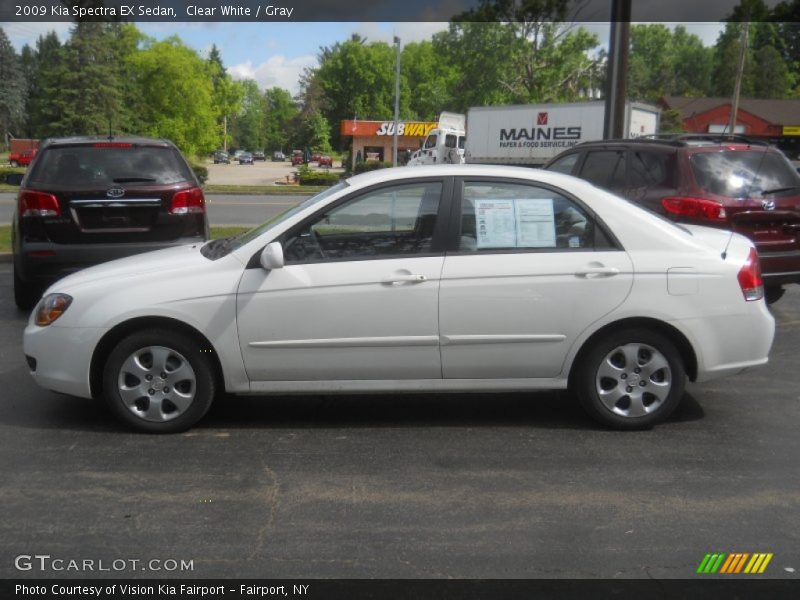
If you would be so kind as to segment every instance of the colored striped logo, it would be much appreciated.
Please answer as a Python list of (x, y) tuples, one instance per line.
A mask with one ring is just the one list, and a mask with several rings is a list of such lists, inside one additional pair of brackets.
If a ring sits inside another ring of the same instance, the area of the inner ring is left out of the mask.
[(762, 574), (773, 557), (773, 553), (707, 553), (698, 567), (696, 572), (700, 574), (713, 574), (717, 573), (724, 574)]

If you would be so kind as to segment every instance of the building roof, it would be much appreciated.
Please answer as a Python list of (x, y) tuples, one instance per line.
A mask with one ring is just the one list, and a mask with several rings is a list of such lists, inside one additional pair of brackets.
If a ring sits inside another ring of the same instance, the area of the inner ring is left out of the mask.
[[(800, 100), (759, 99), (747, 98), (740, 98), (739, 108), (769, 123), (776, 125), (800, 125)], [(664, 96), (660, 103), (666, 108), (679, 110), (683, 119), (701, 114), (718, 107), (731, 104), (731, 98), (692, 98), (669, 96)]]

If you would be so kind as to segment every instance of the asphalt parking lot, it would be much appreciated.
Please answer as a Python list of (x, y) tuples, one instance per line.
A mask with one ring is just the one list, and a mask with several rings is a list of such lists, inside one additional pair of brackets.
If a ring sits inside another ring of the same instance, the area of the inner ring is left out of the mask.
[[(201, 425), (182, 435), (154, 436), (131, 433), (116, 423), (101, 404), (40, 390), (29, 377), (20, 345), (26, 318), (12, 306), (10, 265), (0, 265), (0, 500), (0, 577), (116, 577), (423, 578), (691, 578), (707, 552), (774, 552), (765, 575), (749, 577), (795, 578), (800, 567), (800, 368), (800, 286), (795, 286), (774, 308), (779, 327), (769, 366), (731, 379), (688, 387), (688, 395), (670, 421), (649, 432), (621, 433), (597, 429), (565, 393), (452, 395), (312, 396), (219, 399)], [(14, 557), (38, 554), (69, 560), (192, 560), (193, 572), (140, 572), (138, 568), (107, 572), (17, 571)]]

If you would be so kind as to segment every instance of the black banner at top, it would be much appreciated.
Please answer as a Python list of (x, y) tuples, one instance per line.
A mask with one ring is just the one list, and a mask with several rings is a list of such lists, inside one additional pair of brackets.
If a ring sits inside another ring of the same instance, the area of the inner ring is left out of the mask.
[[(221, 0), (3, 0), (0, 4), (0, 22), (47, 22), (87, 20), (130, 22), (398, 22), (448, 21), (454, 19), (477, 21), (507, 20), (525, 18), (511, 8), (525, 5), (510, 0), (235, 0), (228, 2)], [(738, 0), (632, 0), (632, 22), (719, 22), (733, 17), (748, 20), (739, 13), (734, 13)], [(591, 22), (606, 22), (610, 20), (612, 0), (564, 0), (551, 15), (552, 20)], [(766, 6), (771, 9), (780, 4), (792, 4), (781, 0), (765, 0)]]

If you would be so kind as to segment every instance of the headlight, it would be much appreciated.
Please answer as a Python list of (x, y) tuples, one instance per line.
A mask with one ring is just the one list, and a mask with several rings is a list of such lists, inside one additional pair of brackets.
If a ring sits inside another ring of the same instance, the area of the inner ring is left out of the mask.
[(39, 326), (48, 326), (56, 320), (65, 312), (72, 302), (73, 298), (66, 294), (48, 294), (40, 303), (36, 312), (35, 323)]

